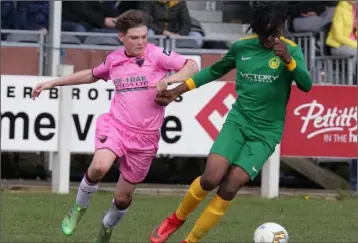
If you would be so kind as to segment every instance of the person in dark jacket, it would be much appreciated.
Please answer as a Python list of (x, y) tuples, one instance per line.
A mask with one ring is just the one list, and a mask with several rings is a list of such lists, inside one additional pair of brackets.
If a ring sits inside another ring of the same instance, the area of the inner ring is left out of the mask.
[(138, 9), (138, 6), (139, 2), (137, 1), (126, 1), (116, 0), (118, 1), (113, 1), (114, 7), (115, 5), (115, 9), (118, 13), (118, 15), (120, 15), (125, 12), (132, 9)]
[[(15, 6), (15, 1), (3, 1), (5, 0), (1, 1), (1, 29), (12, 29), (14, 28), (15, 18), (14, 20)], [(1, 33), (1, 40), (5, 40), (7, 36), (7, 34), (5, 34)]]
[(330, 5), (326, 2), (322, 1), (301, 1), (291, 5), (290, 14), (293, 20), (293, 27), (295, 32), (313, 32), (317, 33), (321, 31), (324, 26), (331, 23), (335, 7)]
[(116, 32), (115, 25), (115, 19), (118, 15), (115, 9), (115, 7), (112, 1), (62, 1), (62, 31), (84, 32), (88, 31), (95, 32)]
[(1, 29), (13, 29), (15, 20), (14, 17), (15, 9), (16, 11), (15, 5), (15, 1), (1, 1)]
[[(191, 20), (187, 6), (185, 1), (171, 0), (160, 0), (158, 1), (143, 1), (139, 3), (139, 8), (149, 14), (153, 17), (153, 23), (149, 27), (149, 35), (162, 35), (169, 36), (180, 35), (187, 36), (200, 37), (203, 35), (199, 32), (191, 31)], [(197, 44), (201, 47), (203, 43), (203, 40), (195, 40)]]
[(16, 1), (16, 13), (14, 17), (15, 18), (14, 27), (15, 29), (28, 30), (39, 30), (47, 32), (49, 24), (49, 1)]

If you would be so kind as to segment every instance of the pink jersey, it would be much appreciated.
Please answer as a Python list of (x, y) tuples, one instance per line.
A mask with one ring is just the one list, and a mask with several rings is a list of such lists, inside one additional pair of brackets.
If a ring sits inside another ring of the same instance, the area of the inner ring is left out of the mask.
[(112, 80), (115, 87), (115, 93), (111, 103), (110, 113), (122, 124), (136, 130), (143, 131), (158, 131), (162, 125), (164, 118), (164, 107), (155, 103), (156, 89), (147, 86), (155, 83), (164, 78), (169, 71), (177, 71), (181, 69), (186, 62), (186, 58), (166, 48), (158, 47), (149, 43), (146, 46), (143, 56), (139, 57), (130, 57), (126, 55), (124, 46), (108, 55), (105, 61), (97, 67), (92, 70), (93, 76), (105, 80)]

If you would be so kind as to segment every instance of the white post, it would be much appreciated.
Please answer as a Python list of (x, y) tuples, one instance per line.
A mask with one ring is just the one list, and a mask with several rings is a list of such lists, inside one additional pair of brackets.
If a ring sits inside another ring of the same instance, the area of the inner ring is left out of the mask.
[[(61, 29), (62, 23), (61, 25), (62, 17), (62, 1), (50, 1), (49, 18), (49, 23), (48, 40), (47, 44), (49, 46), (47, 50), (48, 55), (47, 57), (45, 73), (49, 76), (58, 76), (61, 54), (60, 48), (61, 46)], [(52, 171), (54, 160), (54, 154), (51, 152), (45, 154), (45, 163), (48, 163), (48, 171)]]
[[(52, 193), (69, 193), (70, 183), (70, 159), (71, 137), (71, 130), (72, 99), (71, 88), (67, 86), (62, 86), (64, 87), (60, 87), (59, 94), (59, 101), (58, 140), (58, 152), (55, 152), (53, 156), (52, 171)], [(72, 74), (74, 71), (74, 67), (70, 65), (60, 65), (60, 72), (61, 76)]]
[(275, 198), (279, 196), (279, 189), (280, 167), (280, 145), (279, 143), (276, 147), (274, 152), (268, 160), (264, 165), (262, 170), (261, 191), (261, 196), (265, 198)]
[(62, 17), (62, 1), (50, 1), (50, 13), (48, 37), (49, 37), (48, 45), (49, 45), (47, 53), (48, 53), (47, 68), (47, 72), (49, 76), (58, 76), (58, 68), (60, 64), (61, 50), (60, 52), (61, 44), (61, 29), (62, 23), (61, 25)]

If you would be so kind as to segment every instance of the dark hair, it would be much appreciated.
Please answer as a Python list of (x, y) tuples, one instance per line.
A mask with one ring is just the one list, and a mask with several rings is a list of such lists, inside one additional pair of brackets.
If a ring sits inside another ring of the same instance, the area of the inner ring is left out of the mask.
[(124, 34), (129, 30), (127, 29), (143, 26), (149, 26), (152, 22), (152, 17), (146, 13), (140, 10), (128, 10), (117, 17), (116, 22), (116, 27), (119, 31), (119, 32)]
[[(274, 35), (282, 26), (287, 18), (287, 4), (285, 1), (273, 2), (257, 2), (252, 10), (249, 29), (248, 27), (247, 32), (251, 30), (256, 34), (260, 36), (265, 36)], [(269, 28), (267, 27), (269, 24)]]

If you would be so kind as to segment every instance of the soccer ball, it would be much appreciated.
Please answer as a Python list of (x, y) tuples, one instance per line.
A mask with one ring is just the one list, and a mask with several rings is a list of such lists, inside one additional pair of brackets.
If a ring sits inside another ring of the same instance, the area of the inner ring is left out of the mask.
[(253, 242), (256, 243), (287, 243), (289, 238), (288, 234), (285, 228), (282, 226), (276, 223), (270, 222), (260, 225), (256, 230), (255, 229)]

